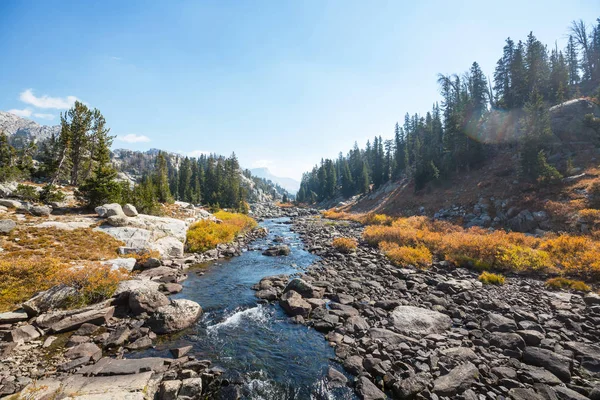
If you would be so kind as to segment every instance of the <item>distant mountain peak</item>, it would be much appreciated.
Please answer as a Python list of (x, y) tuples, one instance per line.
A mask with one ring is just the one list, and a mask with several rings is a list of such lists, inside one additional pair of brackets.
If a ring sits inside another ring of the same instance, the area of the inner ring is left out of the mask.
[(29, 119), (23, 118), (8, 112), (0, 111), (0, 130), (7, 134), (7, 135), (12, 142), (19, 140), (25, 139), (29, 141), (39, 142), (50, 138), (53, 134), (57, 135), (60, 131), (60, 125), (51, 126), (41, 125), (36, 122)]
[(292, 178), (284, 177), (279, 177), (275, 175), (266, 167), (260, 167), (256, 168), (250, 169), (252, 175), (269, 180), (277, 184), (285, 189), (290, 193), (293, 194), (297, 193), (300, 187), (300, 182)]

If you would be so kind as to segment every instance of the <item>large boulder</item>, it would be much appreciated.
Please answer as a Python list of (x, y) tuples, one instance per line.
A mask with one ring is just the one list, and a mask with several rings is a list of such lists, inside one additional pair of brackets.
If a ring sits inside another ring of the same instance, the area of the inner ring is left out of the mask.
[(283, 293), (286, 293), (291, 290), (299, 293), (302, 297), (307, 298), (322, 298), (324, 293), (324, 288), (316, 287), (299, 278), (296, 278), (291, 280), (285, 288)]
[(9, 332), (10, 341), (18, 343), (26, 343), (37, 338), (41, 336), (41, 334), (38, 329), (31, 325), (27, 324), (14, 329)]
[(279, 303), (285, 312), (290, 316), (295, 316), (300, 315), (304, 317), (308, 317), (313, 307), (306, 301), (302, 297), (297, 291), (290, 290), (283, 294), (281, 298)]
[(59, 284), (45, 291), (39, 293), (22, 304), (22, 308), (26, 311), (29, 316), (35, 316), (53, 309), (60, 309), (67, 305), (68, 301), (77, 295), (77, 290), (74, 288), (65, 284)]
[(7, 234), (11, 232), (16, 226), (16, 223), (12, 220), (4, 219), (6, 220), (0, 220), (0, 234)]
[(138, 212), (136, 208), (136, 207), (131, 204), (125, 204), (122, 209), (126, 216), (130, 217), (134, 217), (138, 216)]
[(596, 117), (600, 117), (600, 107), (588, 99), (582, 98), (567, 101), (550, 108), (550, 119), (553, 133), (557, 140), (563, 144), (568, 145), (572, 143), (583, 144), (597, 144), (598, 138), (598, 133), (590, 126), (586, 122), (586, 115), (592, 114)]
[(154, 250), (158, 251), (163, 257), (174, 258), (180, 258), (184, 256), (184, 245), (181, 241), (174, 237), (163, 237), (154, 242), (151, 246)]
[(571, 360), (567, 357), (549, 350), (535, 347), (526, 347), (523, 356), (523, 362), (530, 365), (542, 367), (551, 372), (564, 382), (569, 382), (571, 378)]
[(124, 269), (128, 271), (128, 272), (132, 272), (134, 268), (136, 263), (136, 259), (134, 258), (115, 258), (117, 259), (113, 259), (102, 262), (103, 265), (107, 265), (111, 266), (111, 269), (114, 270)]
[(447, 374), (439, 377), (434, 382), (433, 392), (442, 396), (453, 396), (461, 393), (470, 388), (471, 386), (479, 376), (479, 372), (476, 366), (469, 361), (454, 368)]
[(120, 204), (116, 203), (112, 203), (110, 204), (105, 204), (102, 206), (96, 207), (95, 210), (99, 217), (106, 218), (113, 216), (123, 216), (125, 215), (122, 208)]
[(532, 213), (528, 210), (524, 210), (518, 213), (515, 217), (508, 220), (508, 225), (510, 229), (517, 232), (521, 232), (525, 233), (534, 231), (538, 227), (538, 223), (535, 219)]
[(20, 201), (9, 199), (0, 199), (0, 205), (5, 207), (18, 209), (22, 207), (22, 203)]
[(431, 334), (441, 334), (446, 332), (452, 325), (452, 321), (450, 317), (442, 313), (423, 308), (410, 306), (399, 306), (392, 311), (390, 315), (390, 321), (396, 330), (403, 334), (412, 334), (425, 336)]
[(184, 329), (192, 325), (202, 315), (202, 309), (199, 304), (193, 301), (184, 299), (172, 300), (170, 304), (159, 307), (151, 316), (147, 321), (147, 325), (156, 333), (163, 334), (173, 333)]
[(31, 207), (30, 206), (29, 211), (33, 216), (43, 217), (51, 215), (52, 209), (50, 206), (45, 205), (35, 205)]
[(169, 299), (163, 294), (157, 290), (144, 287), (131, 291), (129, 295), (128, 304), (133, 314), (138, 315), (144, 313), (152, 313), (156, 311), (161, 307), (170, 304)]
[(286, 245), (277, 245), (279, 246), (274, 246), (270, 247), (263, 252), (262, 254), (266, 256), (288, 256), (290, 253), (290, 248)]

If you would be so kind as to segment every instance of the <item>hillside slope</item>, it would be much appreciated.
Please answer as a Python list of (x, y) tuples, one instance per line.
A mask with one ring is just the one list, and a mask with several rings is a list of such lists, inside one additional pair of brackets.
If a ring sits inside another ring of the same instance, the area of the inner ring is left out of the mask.
[[(595, 182), (600, 182), (599, 156), (600, 133), (598, 127), (591, 123), (589, 115), (593, 114), (596, 119), (600, 118), (600, 107), (587, 99), (576, 99), (551, 107), (550, 114), (553, 132), (552, 151), (548, 159), (565, 177), (557, 185), (543, 186), (520, 180), (518, 174), (518, 156), (513, 143), (501, 146), (488, 153), (483, 167), (453, 175), (442, 184), (430, 183), (423, 190), (415, 191), (414, 182), (407, 178), (384, 185), (377, 190), (361, 197), (341, 204), (341, 210), (359, 213), (373, 212), (396, 216), (426, 215), (442, 219), (448, 219), (468, 225), (503, 227), (532, 232), (538, 229), (579, 231), (587, 229), (590, 222), (580, 217), (580, 211), (586, 209), (591, 185)], [(517, 221), (523, 218), (522, 211), (547, 213), (543, 223), (526, 224), (516, 229)]]

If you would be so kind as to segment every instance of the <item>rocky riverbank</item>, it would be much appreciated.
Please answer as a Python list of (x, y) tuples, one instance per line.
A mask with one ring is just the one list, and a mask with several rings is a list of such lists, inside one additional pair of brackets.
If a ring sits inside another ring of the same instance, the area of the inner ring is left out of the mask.
[[(598, 295), (546, 290), (542, 281), (509, 275), (504, 286), (483, 285), (477, 278), (478, 273), (439, 262), (425, 270), (394, 267), (380, 252), (361, 243), (362, 228), (354, 223), (328, 221), (313, 217), (294, 218), (294, 230), (301, 234), (308, 250), (322, 257), (301, 276), (290, 281), (287, 276), (267, 277), (255, 286), (257, 297), (278, 302), (293, 319), (323, 332), (345, 369), (357, 377), (351, 384), (362, 399), (406, 398), (437, 399), (600, 399), (600, 300)], [(359, 240), (358, 250), (344, 255), (330, 246), (335, 237), (351, 237)], [(342, 385), (335, 370), (329, 372), (329, 385)]]
[[(212, 368), (210, 360), (199, 360), (187, 354), (191, 347), (175, 348), (171, 351), (173, 358), (154, 358), (128, 359), (130, 353), (152, 347), (161, 335), (177, 333), (193, 325), (202, 314), (202, 306), (192, 301), (183, 299), (171, 300), (168, 295), (182, 291), (182, 283), (187, 277), (186, 270), (193, 264), (239, 255), (253, 241), (267, 233), (262, 229), (256, 229), (237, 237), (235, 241), (201, 254), (165, 253), (166, 258), (149, 258), (137, 263), (131, 258), (114, 259), (133, 261), (127, 268), (135, 271), (132, 279), (120, 283), (112, 298), (102, 303), (75, 310), (60, 310), (74, 289), (62, 284), (38, 294), (23, 304), (22, 309), (0, 314), (0, 397), (35, 399), (81, 398), (92, 399), (191, 399), (227, 392), (219, 378), (222, 369)], [(164, 237), (177, 237), (173, 232), (180, 230), (179, 221), (166, 218), (153, 220), (143, 227), (131, 226), (149, 220), (148, 216), (129, 215), (121, 210), (111, 211), (117, 218), (101, 213), (112, 207), (97, 210), (101, 217), (112, 218), (109, 225), (120, 228), (119, 232), (147, 230), (159, 225)], [(126, 244), (127, 249), (141, 245), (139, 241)]]

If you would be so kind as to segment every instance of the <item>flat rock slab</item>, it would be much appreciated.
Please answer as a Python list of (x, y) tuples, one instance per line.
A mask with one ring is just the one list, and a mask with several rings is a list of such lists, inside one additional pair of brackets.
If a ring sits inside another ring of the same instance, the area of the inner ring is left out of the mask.
[(135, 359), (115, 359), (107, 357), (103, 357), (96, 364), (84, 367), (78, 372), (87, 376), (99, 376), (122, 375), (130, 375), (139, 374), (143, 372), (164, 372), (166, 369), (165, 363), (169, 359), (159, 358), (152, 358), (154, 357)]
[(0, 313), (0, 325), (3, 324), (10, 324), (14, 323), (28, 320), (28, 316), (26, 312), (22, 311), (16, 311), (14, 312), (8, 312)]
[(77, 329), (78, 328), (85, 323), (97, 324), (104, 324), (113, 316), (115, 308), (113, 307), (86, 311), (69, 316), (55, 323), (51, 327), (51, 331), (57, 333), (64, 332)]
[(399, 332), (405, 334), (427, 335), (432, 334), (441, 334), (446, 332), (452, 325), (452, 321), (450, 317), (442, 313), (423, 308), (410, 306), (398, 306), (390, 314), (390, 319), (395, 329)]
[(100, 377), (87, 377), (80, 375), (72, 375), (61, 381), (56, 379), (46, 379), (29, 384), (21, 393), (21, 397), (29, 400), (33, 400), (55, 398), (66, 398), (84, 400), (107, 400), (118, 399), (141, 400), (145, 398), (144, 392), (151, 380), (152, 372), (139, 373), (141, 374), (120, 376)]

